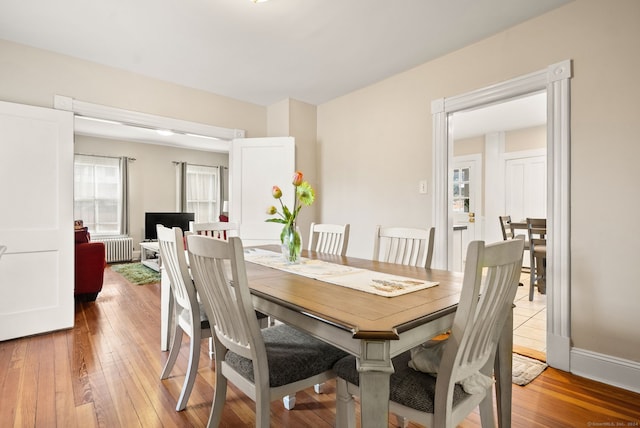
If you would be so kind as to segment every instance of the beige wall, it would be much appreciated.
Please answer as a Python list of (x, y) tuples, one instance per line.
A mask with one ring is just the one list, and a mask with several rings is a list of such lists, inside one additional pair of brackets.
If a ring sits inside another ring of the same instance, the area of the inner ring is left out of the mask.
[(539, 126), (537, 127), (528, 128), (506, 132), (505, 135), (505, 152), (514, 152), (538, 149), (546, 149), (546, 144), (547, 140), (546, 135), (547, 130), (546, 126)]
[(639, 86), (640, 53), (640, 2), (633, 0), (579, 0), (458, 51), (322, 105), (318, 106), (318, 141), (322, 162), (319, 167), (324, 200), (321, 209), (321, 221), (352, 223), (349, 255), (370, 257), (375, 224), (400, 224), (408, 226), (431, 226), (432, 197), (417, 194), (418, 179), (427, 178), (432, 183), (432, 134), (430, 100), (461, 94), (545, 68), (549, 65), (567, 59), (573, 59), (571, 132), (572, 136), (571, 159), (571, 338), (573, 347), (640, 362), (640, 313), (637, 309), (640, 293), (635, 273), (631, 268), (635, 263), (637, 246), (633, 238), (640, 234), (640, 224), (632, 221), (619, 226), (622, 212), (638, 212), (640, 204), (633, 186), (640, 181), (640, 169), (635, 166), (640, 155)]
[(130, 180), (130, 235), (133, 239), (135, 252), (139, 250), (139, 244), (144, 237), (144, 218), (145, 212), (171, 212), (176, 210), (176, 168), (173, 161), (188, 162), (193, 164), (214, 166), (221, 165), (228, 166), (228, 155), (224, 154), (183, 149), (165, 146), (112, 140), (83, 136), (75, 136), (74, 152), (80, 154), (103, 155), (120, 157), (125, 156), (137, 159), (130, 164), (129, 176)]
[(295, 138), (295, 157), (296, 169), (303, 172), (305, 180), (309, 182), (315, 190), (318, 197), (312, 206), (303, 208), (300, 212), (297, 222), (302, 234), (304, 248), (308, 245), (308, 234), (310, 223), (319, 221), (318, 217), (319, 207), (322, 203), (322, 191), (318, 187), (319, 183), (317, 171), (317, 165), (319, 161), (316, 157), (317, 153), (316, 146), (316, 119), (317, 115), (316, 106), (293, 99), (287, 99), (268, 107), (267, 114), (267, 132), (269, 137), (281, 137), (290, 136)]
[(0, 40), (0, 100), (46, 107), (53, 107), (54, 95), (62, 95), (92, 103), (229, 128), (245, 129), (248, 137), (266, 136), (266, 108), (261, 106), (235, 100), (207, 92), (196, 90), (70, 57), (5, 41)]

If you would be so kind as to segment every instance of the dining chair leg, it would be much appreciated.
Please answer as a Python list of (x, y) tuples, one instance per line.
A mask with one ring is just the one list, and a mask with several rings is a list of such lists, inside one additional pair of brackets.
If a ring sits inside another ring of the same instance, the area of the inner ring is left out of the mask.
[(289, 394), (291, 395), (284, 396), (282, 399), (284, 407), (288, 410), (292, 410), (295, 406), (296, 400), (296, 395), (294, 394)]
[(201, 339), (200, 328), (195, 328), (190, 338), (189, 357), (188, 366), (183, 385), (176, 407), (176, 411), (181, 411), (185, 409), (192, 390), (194, 385), (199, 363)]
[[(211, 428), (218, 427), (222, 418), (223, 408), (226, 400), (227, 380), (225, 376), (216, 376), (214, 394), (209, 420), (206, 428)], [(221, 369), (221, 364), (216, 363), (216, 373)]]
[(494, 427), (495, 425), (494, 414), (492, 393), (488, 393), (482, 401), (480, 402), (479, 407), (481, 419), (481, 426), (486, 427)]
[(396, 414), (395, 416), (396, 418), (396, 425), (400, 428), (407, 428), (410, 420), (405, 417)]
[(183, 332), (181, 328), (177, 324), (173, 334), (173, 338), (169, 350), (169, 355), (160, 376), (160, 379), (166, 379), (169, 375), (177, 359), (180, 349), (182, 340)]

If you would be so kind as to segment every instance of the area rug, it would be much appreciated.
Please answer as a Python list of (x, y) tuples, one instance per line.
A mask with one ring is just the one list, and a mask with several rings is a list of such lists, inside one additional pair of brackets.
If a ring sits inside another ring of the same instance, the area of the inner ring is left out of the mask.
[(512, 380), (513, 383), (521, 386), (527, 385), (539, 375), (547, 368), (547, 364), (541, 361), (520, 355), (520, 354), (513, 353)]
[(140, 263), (127, 263), (125, 264), (119, 264), (110, 266), (112, 270), (120, 274), (128, 281), (137, 285), (142, 285), (160, 282), (160, 273)]

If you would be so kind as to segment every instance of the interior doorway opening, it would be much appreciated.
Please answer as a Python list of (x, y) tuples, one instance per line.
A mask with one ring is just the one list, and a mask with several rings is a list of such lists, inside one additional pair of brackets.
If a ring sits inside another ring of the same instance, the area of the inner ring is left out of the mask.
[(453, 149), (450, 118), (450, 114), (493, 104), (542, 91), (547, 93), (547, 212), (549, 241), (547, 247), (547, 361), (550, 366), (570, 371), (570, 261), (569, 237), (570, 225), (570, 93), (571, 61), (566, 60), (536, 72), (465, 94), (432, 101), (433, 134), (434, 138), (433, 172), (434, 190), (433, 223), (436, 229), (435, 249), (433, 263), (436, 268), (451, 268), (453, 248), (453, 217), (451, 209), (452, 193), (450, 186)]

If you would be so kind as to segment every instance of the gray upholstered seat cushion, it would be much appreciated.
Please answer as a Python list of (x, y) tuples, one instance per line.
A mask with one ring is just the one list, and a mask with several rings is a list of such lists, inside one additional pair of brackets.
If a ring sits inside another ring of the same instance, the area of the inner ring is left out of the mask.
[[(262, 329), (267, 355), (270, 375), (270, 387), (276, 387), (284, 385), (316, 375), (331, 369), (336, 361), (346, 356), (345, 352), (294, 328), (285, 324), (281, 324), (270, 328)], [(226, 356), (225, 361), (243, 376), (253, 382), (254, 380), (253, 366), (252, 361), (229, 351)]]
[[(433, 413), (434, 409), (434, 402), (436, 378), (428, 374), (414, 370), (408, 366), (411, 356), (409, 351), (408, 351), (392, 359), (395, 372), (391, 375), (390, 382), (390, 400), (405, 406), (427, 413)], [(348, 356), (338, 361), (334, 366), (334, 370), (337, 376), (344, 379), (350, 383), (355, 385), (359, 385), (359, 374), (356, 368), (356, 359), (352, 356)], [(462, 399), (469, 395), (464, 391), (460, 385), (456, 384), (454, 389), (453, 402), (454, 406)]]

